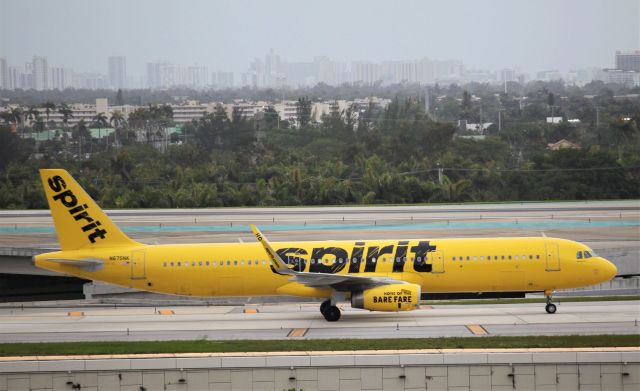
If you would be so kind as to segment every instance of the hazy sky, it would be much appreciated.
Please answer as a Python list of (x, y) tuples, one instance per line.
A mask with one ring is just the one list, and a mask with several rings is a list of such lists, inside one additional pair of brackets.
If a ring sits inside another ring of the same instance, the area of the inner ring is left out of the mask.
[(145, 62), (166, 61), (182, 64), (201, 64), (213, 69), (244, 71), (253, 58), (262, 57), (272, 47), (284, 61), (310, 61), (314, 56), (325, 55), (336, 60), (407, 60), (425, 57), (436, 59), (461, 59), (468, 68), (499, 69), (503, 67), (518, 67), (525, 71), (595, 66), (613, 67), (615, 50), (640, 49), (640, 0), (498, 0), (348, 1), (344, 0), (300, 1), (126, 0), (0, 0), (0, 57), (6, 57), (10, 65), (19, 65), (37, 55), (47, 56), (50, 65), (67, 65), (79, 71), (107, 72), (107, 56), (116, 54), (128, 57), (128, 74), (143, 75)]

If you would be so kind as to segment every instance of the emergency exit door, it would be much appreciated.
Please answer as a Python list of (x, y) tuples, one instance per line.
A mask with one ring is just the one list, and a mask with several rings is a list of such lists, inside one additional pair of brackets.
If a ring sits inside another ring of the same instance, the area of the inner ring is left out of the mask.
[(131, 279), (146, 279), (145, 251), (132, 251), (131, 266)]
[(428, 261), (432, 266), (432, 273), (443, 273), (445, 272), (444, 263), (444, 258), (443, 251), (431, 251), (433, 252), (428, 252)]

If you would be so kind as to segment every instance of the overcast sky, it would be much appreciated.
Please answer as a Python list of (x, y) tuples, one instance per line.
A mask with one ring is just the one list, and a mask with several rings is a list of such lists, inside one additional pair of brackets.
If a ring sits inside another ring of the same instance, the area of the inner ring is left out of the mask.
[(461, 59), (467, 68), (498, 69), (505, 67), (516, 67), (529, 72), (550, 69), (566, 70), (576, 67), (610, 67), (614, 65), (614, 51), (640, 49), (640, 0), (540, 0), (532, 1), (498, 0), (348, 1), (344, 0), (298, 1), (131, 0), (93, 1), (89, 0), (0, 0), (0, 57), (5, 57), (11, 65), (20, 65), (37, 55), (48, 56), (49, 65), (65, 65), (80, 71), (106, 72), (108, 55), (123, 55), (127, 57), (129, 74), (143, 76), (146, 62), (166, 61), (181, 64), (201, 64), (210, 68), (243, 72), (254, 57), (262, 57), (272, 47), (284, 61), (311, 61), (314, 56), (323, 55), (340, 61), (365, 60), (408, 60), (426, 57), (434, 59)]

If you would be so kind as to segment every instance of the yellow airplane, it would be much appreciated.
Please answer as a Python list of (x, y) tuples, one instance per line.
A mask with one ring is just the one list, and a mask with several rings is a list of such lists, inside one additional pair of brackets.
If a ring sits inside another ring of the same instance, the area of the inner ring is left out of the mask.
[(546, 312), (555, 314), (556, 306), (551, 302), (554, 290), (582, 287), (608, 281), (616, 275), (616, 267), (581, 243), (548, 237), (334, 241), (287, 242), (271, 243), (254, 225), (250, 226), (257, 240), (253, 243), (146, 245), (130, 239), (115, 225), (66, 170), (59, 169), (42, 169), (40, 173), (60, 244), (60, 251), (41, 254), (33, 258), (37, 267), (69, 275), (147, 291), (186, 296), (249, 296), (284, 295), (325, 298), (319, 309), (327, 321), (337, 321), (342, 314), (336, 304), (349, 299), (352, 307), (378, 311), (405, 311), (417, 309), (422, 292), (544, 292), (547, 298)]

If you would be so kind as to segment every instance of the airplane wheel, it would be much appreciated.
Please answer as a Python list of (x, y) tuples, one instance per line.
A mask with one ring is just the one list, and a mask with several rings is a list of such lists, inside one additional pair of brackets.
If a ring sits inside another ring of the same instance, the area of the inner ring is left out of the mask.
[(320, 311), (324, 316), (324, 313), (327, 307), (329, 307), (331, 303), (330, 304), (330, 300), (326, 300), (322, 302), (320, 306)]
[(546, 312), (550, 314), (551, 314), (555, 313), (557, 309), (556, 305), (552, 303), (548, 303), (545, 308)]
[(329, 305), (331, 306), (326, 307), (326, 308), (323, 314), (326, 320), (330, 322), (334, 322), (339, 320), (341, 315), (341, 313), (338, 307)]

